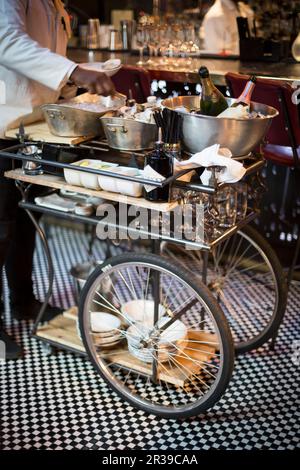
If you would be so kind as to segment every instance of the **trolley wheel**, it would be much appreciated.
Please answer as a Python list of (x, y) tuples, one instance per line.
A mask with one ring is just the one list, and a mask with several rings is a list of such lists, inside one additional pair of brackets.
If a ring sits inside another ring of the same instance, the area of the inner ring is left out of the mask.
[[(282, 321), (286, 306), (287, 298), (287, 285), (281, 265), (274, 251), (268, 242), (252, 226), (245, 226), (231, 237), (216, 246), (210, 253), (208, 258), (207, 285), (218, 301), (227, 318), (232, 331), (236, 352), (241, 353), (260, 347), (270, 339), (275, 337)], [(202, 280), (203, 264), (202, 252), (198, 250), (187, 250), (166, 242), (162, 247), (162, 252), (167, 258), (176, 259), (177, 263), (192, 272), (194, 278)]]
[[(234, 350), (230, 329), (223, 313), (216, 301), (205, 285), (190, 280), (190, 273), (157, 255), (127, 253), (107, 260), (91, 274), (82, 292), (79, 308), (79, 321), (82, 339), (89, 357), (102, 378), (124, 399), (144, 411), (173, 419), (198, 415), (214, 405), (225, 391), (231, 377), (234, 360)], [(92, 318), (97, 318), (97, 311), (109, 312), (121, 321), (121, 326), (115, 327), (112, 333), (113, 343), (119, 335), (118, 344), (103, 345), (106, 333), (100, 334), (92, 331)], [(159, 317), (158, 322), (154, 322), (154, 313)]]

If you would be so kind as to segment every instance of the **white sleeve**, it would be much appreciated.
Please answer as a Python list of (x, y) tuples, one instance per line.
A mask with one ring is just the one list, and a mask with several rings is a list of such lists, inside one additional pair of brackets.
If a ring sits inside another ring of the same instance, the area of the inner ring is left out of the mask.
[(0, 65), (17, 72), (54, 90), (59, 90), (65, 83), (77, 64), (62, 56), (42, 47), (27, 34), (25, 26), (26, 22), (26, 10), (27, 0), (0, 0)]

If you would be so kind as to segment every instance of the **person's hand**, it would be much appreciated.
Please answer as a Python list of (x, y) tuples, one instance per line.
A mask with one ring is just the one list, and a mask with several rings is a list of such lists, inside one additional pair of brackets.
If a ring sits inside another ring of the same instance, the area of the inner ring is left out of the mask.
[(71, 74), (70, 79), (73, 83), (79, 87), (87, 89), (91, 94), (96, 94), (106, 96), (113, 95), (115, 92), (115, 88), (113, 83), (109, 77), (105, 73), (92, 70), (88, 70), (81, 67), (77, 66)]

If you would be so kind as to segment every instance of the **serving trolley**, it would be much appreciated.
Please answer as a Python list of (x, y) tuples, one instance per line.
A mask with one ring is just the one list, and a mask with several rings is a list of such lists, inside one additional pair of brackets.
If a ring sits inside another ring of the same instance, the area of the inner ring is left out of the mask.
[[(123, 399), (148, 412), (171, 418), (192, 416), (208, 410), (224, 394), (232, 373), (235, 353), (248, 351), (275, 339), (285, 309), (286, 299), (285, 282), (279, 262), (271, 247), (250, 224), (258, 214), (258, 201), (264, 189), (260, 174), (264, 164), (263, 156), (254, 153), (240, 158), (246, 169), (244, 184), (248, 201), (247, 208), (230, 226), (218, 227), (220, 208), (215, 204), (219, 194), (224, 194), (225, 185), (218, 183), (215, 176), (207, 186), (198, 182), (185, 182), (179, 179), (190, 170), (183, 171), (161, 182), (133, 176), (117, 176), (128, 180), (154, 186), (171, 185), (176, 198), (169, 203), (152, 203), (144, 199), (68, 185), (61, 175), (42, 174), (34, 176), (23, 174), (20, 162), (34, 160), (22, 153), (22, 148), (31, 142), (10, 146), (0, 153), (0, 157), (11, 159), (13, 167), (5, 176), (14, 180), (22, 195), (19, 205), (25, 210), (35, 226), (44, 248), (48, 264), (48, 287), (42, 307), (32, 328), (33, 336), (48, 345), (88, 356), (98, 373)], [(81, 292), (79, 303), (48, 323), (43, 323), (43, 315), (51, 297), (54, 278), (54, 267), (45, 232), (38, 220), (37, 212), (97, 227), (105, 226), (128, 233), (133, 250), (107, 259), (93, 270)], [(32, 186), (42, 186), (50, 192), (65, 190), (102, 198), (128, 210), (128, 224), (119, 219), (109, 222), (105, 216), (84, 216), (38, 205), (31, 197)], [(204, 210), (204, 236), (201, 240), (175, 236), (175, 232), (164, 230), (164, 215), (171, 214), (183, 202), (200, 202)], [(89, 141), (77, 146), (85, 149), (90, 158), (143, 167), (144, 152), (125, 153), (109, 150), (105, 141)], [(93, 327), (93, 319), (97, 312), (103, 312), (117, 318), (109, 341)], [(68, 168), (77, 171), (108, 175), (107, 171), (75, 166), (50, 160), (43, 152), (40, 162), (43, 166), (57, 170)], [(134, 223), (129, 209), (133, 207), (145, 209), (149, 215), (149, 226)], [(158, 229), (153, 231), (150, 223), (154, 212)], [(148, 245), (140, 244), (137, 238), (142, 235), (148, 239)], [(43, 150), (44, 143), (33, 142)], [(211, 167), (213, 174), (220, 169)], [(228, 204), (227, 195), (223, 203)]]

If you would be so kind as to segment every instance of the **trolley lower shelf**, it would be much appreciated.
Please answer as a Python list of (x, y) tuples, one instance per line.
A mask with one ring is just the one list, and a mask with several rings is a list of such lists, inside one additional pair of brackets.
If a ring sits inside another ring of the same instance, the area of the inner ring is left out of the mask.
[(73, 351), (86, 354), (83, 344), (78, 334), (76, 321), (77, 319), (77, 307), (73, 307), (60, 315), (56, 317), (48, 323), (40, 325), (37, 330), (35, 337), (55, 346), (73, 350)]
[[(181, 349), (179, 353), (173, 357), (171, 361), (167, 361), (161, 364), (158, 369), (158, 376), (160, 380), (167, 382), (176, 386), (183, 387), (193, 376), (201, 374), (206, 368), (205, 366), (211, 362), (219, 348), (217, 336), (209, 332), (192, 330), (188, 332), (188, 338), (181, 343)], [(35, 336), (55, 346), (74, 350), (81, 354), (86, 352), (78, 333), (77, 324), (77, 307), (73, 307), (48, 323), (39, 327)], [(127, 350), (127, 346), (125, 344), (117, 349), (114, 348), (110, 356), (110, 349), (105, 354), (107, 360), (117, 366), (125, 369), (134, 371), (139, 374), (152, 376), (152, 365), (139, 360), (135, 357)]]

